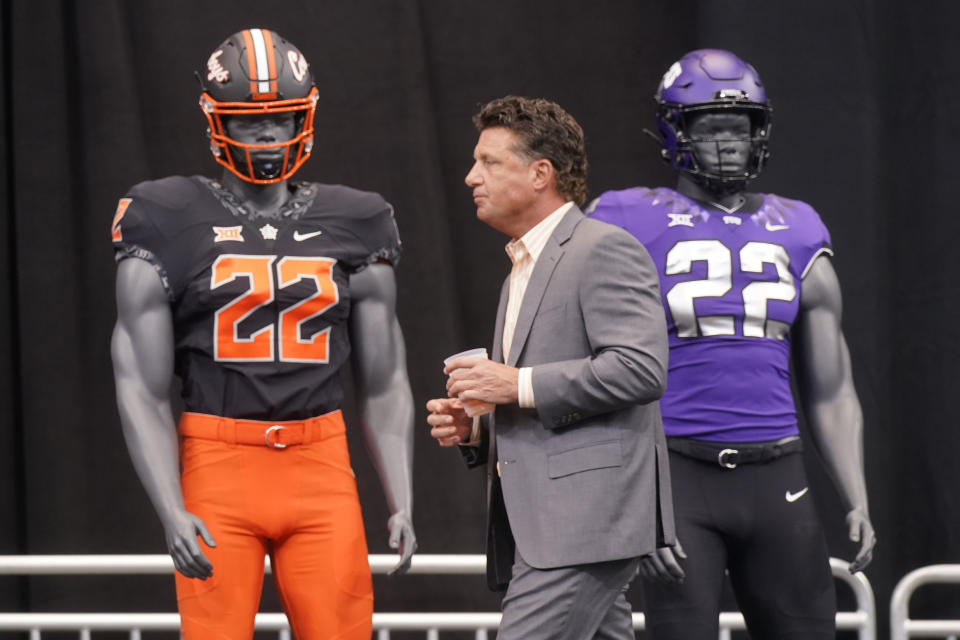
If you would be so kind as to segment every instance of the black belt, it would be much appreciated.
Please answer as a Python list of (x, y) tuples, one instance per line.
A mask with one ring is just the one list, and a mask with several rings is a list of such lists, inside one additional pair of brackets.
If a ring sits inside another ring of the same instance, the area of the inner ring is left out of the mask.
[(802, 451), (802, 443), (798, 436), (792, 436), (775, 442), (753, 443), (723, 443), (673, 437), (667, 438), (668, 449), (679, 454), (699, 460), (715, 463), (724, 468), (732, 469), (742, 464), (768, 462), (788, 454)]

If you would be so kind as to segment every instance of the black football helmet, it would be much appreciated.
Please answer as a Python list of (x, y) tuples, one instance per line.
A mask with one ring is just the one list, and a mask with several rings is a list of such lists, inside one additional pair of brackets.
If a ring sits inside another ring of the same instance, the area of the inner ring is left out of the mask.
[[(313, 123), (318, 94), (306, 59), (296, 47), (274, 32), (266, 29), (246, 29), (230, 36), (209, 57), (203, 69), (197, 74), (201, 84), (200, 106), (208, 121), (208, 133), (211, 151), (216, 161), (244, 180), (256, 184), (269, 184), (286, 180), (294, 174), (310, 155), (313, 145)], [(231, 138), (225, 128), (225, 117), (278, 113), (295, 112), (296, 131), (292, 139), (272, 144), (246, 144)], [(262, 149), (283, 151), (281, 160), (258, 160), (255, 152)]]

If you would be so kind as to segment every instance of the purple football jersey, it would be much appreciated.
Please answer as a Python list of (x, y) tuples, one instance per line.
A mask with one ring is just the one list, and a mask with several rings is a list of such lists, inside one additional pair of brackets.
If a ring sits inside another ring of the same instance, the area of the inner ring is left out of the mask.
[(768, 194), (752, 194), (747, 203), (759, 203), (751, 210), (728, 213), (706, 209), (671, 188), (637, 188), (603, 193), (588, 210), (593, 217), (621, 227), (635, 236), (647, 249), (656, 264), (660, 278), (662, 301), (667, 317), (670, 352), (667, 390), (660, 402), (666, 435), (724, 442), (751, 442), (775, 440), (798, 433), (796, 411), (790, 387), (790, 328), (797, 315), (802, 278), (820, 253), (832, 254), (829, 234), (816, 212), (805, 203)]

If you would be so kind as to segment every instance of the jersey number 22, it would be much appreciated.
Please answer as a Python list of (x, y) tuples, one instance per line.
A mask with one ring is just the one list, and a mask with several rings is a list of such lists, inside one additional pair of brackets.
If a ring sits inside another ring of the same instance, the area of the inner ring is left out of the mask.
[[(723, 297), (732, 287), (732, 254), (730, 249), (718, 240), (692, 240), (678, 242), (667, 254), (664, 272), (668, 276), (691, 272), (693, 262), (706, 261), (706, 278), (676, 283), (665, 295), (679, 338), (689, 338), (703, 336), (736, 336), (734, 315), (696, 316), (695, 302), (698, 298)], [(795, 280), (789, 270), (790, 257), (782, 246), (770, 243), (753, 241), (745, 244), (739, 251), (740, 270), (744, 273), (762, 273), (764, 264), (774, 264), (778, 277), (777, 281), (753, 281), (743, 287), (741, 294), (743, 303), (743, 336), (748, 337), (783, 339), (790, 326), (785, 323), (767, 318), (767, 304), (769, 300), (791, 302), (796, 296)]]
[[(211, 291), (240, 277), (246, 277), (248, 289), (215, 312), (213, 334), (215, 360), (257, 362), (267, 361), (328, 363), (330, 327), (305, 338), (301, 336), (303, 325), (336, 305), (339, 299), (339, 292), (331, 274), (336, 259), (312, 257), (283, 257), (274, 265), (277, 256), (238, 255), (226, 254), (217, 258), (212, 267)], [(281, 311), (276, 322), (265, 326), (246, 337), (239, 337), (238, 325), (258, 309), (274, 302), (276, 288), (285, 288), (303, 280), (312, 280), (315, 284), (315, 293)], [(274, 344), (279, 343), (279, 354), (274, 353)], [(274, 340), (274, 331), (279, 331), (279, 341)]]

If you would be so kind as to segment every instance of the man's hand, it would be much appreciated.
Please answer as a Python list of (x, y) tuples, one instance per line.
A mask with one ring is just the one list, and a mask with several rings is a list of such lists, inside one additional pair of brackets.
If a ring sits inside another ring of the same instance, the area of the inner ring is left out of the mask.
[(876, 541), (875, 531), (869, 518), (861, 509), (856, 508), (847, 513), (846, 520), (851, 541), (860, 543), (860, 549), (854, 561), (850, 563), (849, 568), (850, 573), (855, 573), (862, 570), (871, 562)]
[(207, 546), (215, 547), (216, 543), (202, 520), (198, 517), (184, 510), (175, 512), (169, 522), (164, 522), (164, 528), (168, 551), (173, 560), (175, 568), (186, 577), (204, 580), (213, 575), (213, 568), (211, 563), (203, 553), (197, 539), (198, 534)]
[(466, 415), (460, 400), (447, 398), (439, 398), (427, 401), (426, 408), (430, 413), (427, 417), (427, 421), (431, 428), (430, 435), (443, 447), (450, 447), (468, 442), (472, 428), (472, 419)]
[(447, 387), (448, 395), (463, 400), (477, 400), (497, 404), (509, 404), (518, 402), (518, 380), (519, 372), (517, 368), (488, 360), (474, 357), (464, 357), (451, 359), (444, 369), (444, 373), (448, 374)]
[(390, 548), (398, 550), (400, 557), (397, 565), (387, 573), (391, 576), (404, 574), (410, 568), (412, 557), (417, 547), (416, 537), (409, 514), (404, 510), (399, 510), (391, 516), (388, 522), (388, 528), (390, 532), (389, 543)]
[(677, 558), (687, 558), (678, 540), (675, 548), (667, 547), (658, 548), (655, 552), (644, 555), (640, 560), (640, 574), (647, 580), (664, 584), (681, 584), (685, 577), (685, 573), (679, 564)]

